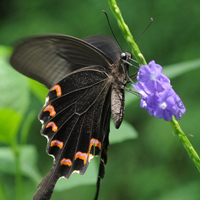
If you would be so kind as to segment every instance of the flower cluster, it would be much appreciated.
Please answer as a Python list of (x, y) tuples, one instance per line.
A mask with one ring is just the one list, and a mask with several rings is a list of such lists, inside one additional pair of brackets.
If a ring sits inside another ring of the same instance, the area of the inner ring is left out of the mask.
[(163, 74), (162, 73), (162, 66), (159, 65), (154, 62), (156, 61), (151, 61), (148, 65), (144, 65), (140, 67), (137, 77), (137, 83), (132, 85), (140, 94), (142, 98), (141, 101), (141, 108), (145, 108), (149, 113), (152, 116), (154, 116), (158, 118), (163, 118), (167, 121), (171, 121), (173, 115), (174, 116), (175, 116), (177, 120), (179, 120), (186, 110), (184, 105), (180, 98), (175, 92), (172, 88), (170, 82), (169, 78)]

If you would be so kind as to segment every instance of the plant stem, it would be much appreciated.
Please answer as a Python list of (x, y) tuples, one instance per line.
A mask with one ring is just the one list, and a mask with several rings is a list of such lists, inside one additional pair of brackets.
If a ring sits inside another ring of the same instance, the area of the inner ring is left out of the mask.
[(23, 191), (22, 180), (21, 171), (20, 156), (20, 150), (19, 148), (16, 144), (12, 146), (13, 151), (15, 160), (16, 174), (15, 178), (16, 186), (16, 198), (17, 200), (21, 200), (23, 199), (22, 197)]
[(172, 118), (172, 121), (170, 121), (170, 125), (171, 125), (174, 131), (179, 138), (184, 147), (187, 151), (191, 159), (192, 159), (199, 171), (200, 173), (200, 159), (197, 153), (193, 147), (189, 140), (186, 136), (184, 132), (182, 130), (178, 122), (176, 121), (174, 115)]
[(140, 51), (139, 48), (135, 42), (131, 33), (123, 18), (120, 10), (115, 0), (108, 0), (110, 7), (114, 15), (117, 20), (119, 26), (122, 31), (123, 34), (125, 38), (132, 50), (132, 53), (135, 58), (138, 62), (138, 63), (143, 65), (147, 65), (146, 61), (144, 57)]
[(1, 176), (0, 179), (0, 199), (3, 200), (7, 200), (6, 194), (4, 189), (3, 184), (1, 180)]

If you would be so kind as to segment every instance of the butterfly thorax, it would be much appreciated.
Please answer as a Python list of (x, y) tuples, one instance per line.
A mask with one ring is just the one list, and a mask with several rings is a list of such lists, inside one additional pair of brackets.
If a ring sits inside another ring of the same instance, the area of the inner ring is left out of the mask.
[(123, 52), (117, 62), (112, 65), (112, 74), (114, 78), (115, 76), (115, 80), (113, 80), (118, 82), (118, 84), (121, 84), (125, 86), (127, 82), (128, 78), (127, 76), (129, 73), (129, 66), (128, 61), (130, 60), (131, 56), (131, 54), (127, 52)]

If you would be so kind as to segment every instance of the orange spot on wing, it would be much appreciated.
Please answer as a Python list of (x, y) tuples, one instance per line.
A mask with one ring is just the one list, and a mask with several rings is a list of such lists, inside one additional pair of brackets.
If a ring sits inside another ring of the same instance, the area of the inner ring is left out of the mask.
[(50, 144), (51, 147), (56, 146), (60, 148), (61, 150), (63, 147), (63, 142), (62, 142), (58, 140), (55, 140), (51, 141), (51, 146)]
[(60, 163), (62, 164), (60, 165), (68, 165), (70, 167), (72, 165), (72, 161), (69, 159), (63, 158)]
[(101, 151), (101, 142), (99, 140), (92, 138), (90, 141), (89, 153), (91, 150), (92, 146), (98, 147)]
[(58, 129), (58, 128), (54, 122), (49, 122), (46, 126), (46, 128), (52, 127), (52, 129), (55, 133)]
[(54, 108), (50, 103), (43, 111), (45, 111), (43, 112), (49, 111), (50, 115), (51, 116), (55, 116), (56, 114), (56, 112)]
[(78, 151), (75, 156), (75, 157), (74, 161), (75, 160), (78, 158), (83, 160), (84, 162), (84, 166), (86, 164), (87, 160), (88, 153), (87, 155), (87, 153), (83, 153), (79, 151)]
[(90, 161), (94, 156), (94, 155), (90, 153), (92, 146), (98, 147), (101, 151), (101, 142), (98, 140), (93, 138), (90, 140), (90, 144), (89, 148), (88, 153), (83, 153), (80, 151), (77, 152), (75, 156), (75, 157), (74, 161), (75, 160), (78, 158), (83, 160), (84, 162), (84, 166), (86, 163), (88, 159)]
[(54, 91), (52, 90), (56, 90), (57, 96), (58, 97), (60, 97), (62, 95), (62, 91), (60, 85), (56, 85), (50, 90)]

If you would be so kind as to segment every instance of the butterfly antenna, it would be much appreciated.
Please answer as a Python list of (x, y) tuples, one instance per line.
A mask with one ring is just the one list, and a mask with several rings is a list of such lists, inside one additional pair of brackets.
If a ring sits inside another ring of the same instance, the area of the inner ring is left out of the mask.
[(106, 11), (102, 10), (102, 11), (105, 15), (107, 19), (108, 24), (113, 36), (115, 39), (115, 40), (118, 44), (122, 51), (123, 51), (123, 50), (116, 37), (111, 26), (108, 15), (107, 15)]
[(147, 27), (145, 29), (135, 40), (135, 41), (141, 37), (143, 35), (153, 22), (153, 18), (151, 18), (151, 20)]

